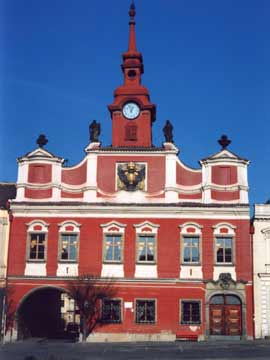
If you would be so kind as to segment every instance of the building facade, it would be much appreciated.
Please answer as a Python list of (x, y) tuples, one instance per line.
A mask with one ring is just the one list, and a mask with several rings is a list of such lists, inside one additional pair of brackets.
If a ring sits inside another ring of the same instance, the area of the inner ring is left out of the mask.
[(0, 183), (0, 331), (0, 339), (3, 334), (5, 326), (4, 321), (5, 317), (5, 313), (6, 285), (7, 265), (8, 251), (9, 231), (10, 223), (9, 204), (9, 200), (15, 198), (16, 194), (16, 183)]
[[(199, 169), (193, 169), (184, 164), (178, 156), (178, 149), (173, 142), (172, 125), (168, 120), (163, 128), (165, 140), (161, 147), (152, 145), (152, 126), (156, 117), (156, 106), (151, 101), (148, 89), (140, 83), (144, 69), (142, 55), (137, 49), (135, 34), (135, 9), (133, 4), (130, 9), (129, 36), (128, 50), (122, 54), (123, 84), (115, 89), (113, 103), (108, 106), (112, 121), (112, 146), (102, 146), (99, 140), (100, 124), (94, 121), (90, 125), (90, 143), (85, 149), (85, 156), (80, 163), (72, 167), (63, 167), (64, 160), (45, 149), (46, 139), (42, 135), (38, 140), (38, 148), (18, 159), (17, 198), (11, 203), (12, 219), (9, 253), (8, 282), (16, 288), (13, 297), (17, 315), (24, 310), (28, 317), (39, 319), (39, 325), (45, 323), (52, 313), (57, 313), (60, 301), (56, 291), (65, 291), (67, 280), (81, 274), (93, 274), (101, 278), (114, 277), (117, 290), (117, 297), (104, 301), (102, 310), (108, 323), (89, 336), (89, 341), (140, 340), (173, 340), (177, 338), (240, 337), (253, 338), (252, 307), (252, 258), (247, 173), (249, 161), (236, 155), (228, 149), (230, 142), (225, 135), (219, 141), (220, 151), (201, 160)], [(27, 331), (33, 336), (41, 334), (32, 322), (21, 324), (18, 317), (13, 326), (14, 336), (23, 337)], [(47, 309), (46, 303), (52, 307), (51, 311)]]
[(254, 275), (254, 308), (255, 330), (255, 338), (265, 338), (270, 336), (270, 203), (266, 204), (255, 204), (254, 218), (253, 223), (253, 241)]

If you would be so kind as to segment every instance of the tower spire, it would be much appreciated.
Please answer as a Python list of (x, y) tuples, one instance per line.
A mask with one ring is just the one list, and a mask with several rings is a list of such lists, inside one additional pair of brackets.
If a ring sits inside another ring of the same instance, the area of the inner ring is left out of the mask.
[(128, 48), (128, 52), (132, 53), (136, 52), (136, 41), (135, 26), (135, 22), (134, 18), (136, 14), (136, 10), (135, 5), (133, 0), (130, 6), (129, 13), (130, 18), (129, 25), (130, 26), (129, 31), (129, 39)]

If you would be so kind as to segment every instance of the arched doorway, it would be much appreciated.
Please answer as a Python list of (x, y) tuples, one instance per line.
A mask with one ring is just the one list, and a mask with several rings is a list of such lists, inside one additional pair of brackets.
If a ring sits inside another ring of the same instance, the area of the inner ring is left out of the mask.
[(63, 296), (66, 294), (64, 290), (53, 287), (45, 287), (36, 289), (28, 294), (22, 301), (17, 311), (18, 327), (18, 339), (24, 339), (30, 337), (65, 338), (65, 326), (66, 326), (63, 315), (64, 311)]
[(240, 336), (242, 335), (242, 304), (240, 299), (238, 296), (229, 294), (219, 294), (214, 296), (210, 299), (209, 308), (209, 312), (210, 320), (209, 318), (210, 330), (210, 335)]

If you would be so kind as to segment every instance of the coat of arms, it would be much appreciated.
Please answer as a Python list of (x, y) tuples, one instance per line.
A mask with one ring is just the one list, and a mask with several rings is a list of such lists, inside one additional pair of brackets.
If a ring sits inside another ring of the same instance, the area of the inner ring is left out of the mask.
[(144, 190), (145, 184), (145, 165), (141, 164), (137, 164), (133, 162), (128, 162), (130, 163), (123, 164), (119, 164), (117, 168), (117, 184), (118, 190), (134, 191), (139, 190)]

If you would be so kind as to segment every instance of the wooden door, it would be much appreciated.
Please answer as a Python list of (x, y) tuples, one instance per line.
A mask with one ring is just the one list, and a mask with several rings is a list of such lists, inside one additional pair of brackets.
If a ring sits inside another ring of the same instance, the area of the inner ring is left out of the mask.
[(213, 335), (223, 335), (224, 329), (224, 305), (210, 305), (210, 334)]
[(215, 304), (210, 304), (210, 335), (219, 335), (238, 336), (242, 334), (241, 304), (232, 304), (229, 302), (236, 302), (234, 297), (230, 296), (219, 296), (218, 301), (223, 303)]
[(225, 325), (224, 331), (225, 335), (236, 336), (241, 335), (241, 305), (225, 305), (224, 310), (224, 327)]

